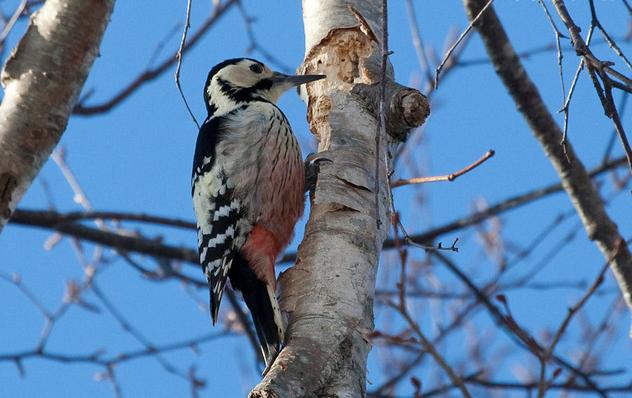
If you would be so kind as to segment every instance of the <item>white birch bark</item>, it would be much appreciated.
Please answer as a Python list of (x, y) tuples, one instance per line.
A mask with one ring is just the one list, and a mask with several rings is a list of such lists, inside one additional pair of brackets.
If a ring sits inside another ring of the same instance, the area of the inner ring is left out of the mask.
[(1, 78), (4, 89), (4, 97), (0, 106), (0, 232), (22, 197), (61, 137), (88, 73), (98, 53), (99, 45), (113, 9), (114, 0), (48, 0), (31, 18), (27, 32), (9, 57), (2, 72)]
[[(366, 360), (370, 348), (369, 335), (373, 329), (373, 308), (375, 277), (380, 252), (389, 228), (386, 168), (387, 150), (411, 128), (420, 125), (429, 113), (427, 101), (419, 92), (396, 85), (389, 71), (386, 82), (387, 135), (382, 137), (379, 153), (375, 152), (375, 139), (378, 128), (379, 91), (381, 55), (379, 50), (381, 1), (303, 0), (303, 10), (306, 38), (306, 56), (300, 72), (326, 74), (328, 79), (310, 85), (307, 93), (303, 93), (307, 100), (310, 128), (319, 141), (319, 152), (315, 157), (319, 170), (314, 189), (311, 194), (311, 211), (304, 239), (299, 249), (295, 266), (280, 276), (282, 309), (289, 317), (286, 345), (260, 384), (251, 392), (250, 397), (360, 397), (365, 395)], [(379, 176), (375, 175), (376, 154), (381, 161)], [(352, 6), (367, 22), (355, 16), (348, 6)], [(379, 193), (375, 193), (375, 179), (378, 179)]]

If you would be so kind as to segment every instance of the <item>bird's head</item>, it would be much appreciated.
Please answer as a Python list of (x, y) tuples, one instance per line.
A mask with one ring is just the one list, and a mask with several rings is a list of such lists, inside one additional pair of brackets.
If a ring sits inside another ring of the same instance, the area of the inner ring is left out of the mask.
[(261, 62), (248, 58), (236, 58), (226, 60), (213, 67), (209, 73), (204, 90), (204, 98), (209, 115), (220, 114), (235, 108), (238, 104), (258, 100), (263, 100), (275, 103), (284, 92), (293, 87), (324, 78), (324, 75), (288, 75), (273, 71)]

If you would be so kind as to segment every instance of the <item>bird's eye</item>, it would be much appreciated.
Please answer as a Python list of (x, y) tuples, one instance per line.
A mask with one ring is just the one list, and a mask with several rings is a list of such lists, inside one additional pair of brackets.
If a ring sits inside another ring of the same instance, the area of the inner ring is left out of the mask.
[(261, 65), (257, 64), (253, 64), (248, 68), (255, 73), (259, 74), (263, 72), (263, 69)]

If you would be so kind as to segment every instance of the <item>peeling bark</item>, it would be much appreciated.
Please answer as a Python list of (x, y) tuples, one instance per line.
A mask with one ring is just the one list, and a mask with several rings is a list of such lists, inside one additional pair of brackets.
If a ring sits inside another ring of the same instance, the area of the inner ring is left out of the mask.
[(71, 112), (95, 58), (98, 54), (98, 49), (113, 8), (114, 0), (48, 0), (31, 18), (27, 32), (9, 57), (2, 72), (1, 79), (5, 92), (0, 108), (0, 232), (8, 220), (22, 197), (57, 143), (66, 127)]
[[(584, 166), (575, 153), (571, 144), (567, 142), (565, 149), (562, 143), (562, 132), (544, 103), (537, 88), (528, 75), (507, 36), (505, 31), (492, 6), (485, 13), (475, 25), (499, 76), (502, 80), (530, 127), (556, 171), (564, 188), (579, 216), (589, 239), (596, 243), (616, 278), (628, 308), (632, 309), (632, 255), (616, 224), (607, 214), (603, 201)], [(475, 17), (487, 2), (486, 0), (463, 0), (470, 19)]]
[[(387, 77), (387, 137), (383, 137), (379, 153), (374, 153), (379, 118), (380, 52), (377, 38), (382, 36), (380, 29), (380, 1), (303, 0), (303, 9), (306, 37), (306, 56), (300, 72), (326, 74), (328, 78), (310, 85), (303, 95), (308, 103), (308, 119), (311, 130), (319, 140), (319, 152), (311, 160), (319, 165), (314, 189), (311, 193), (311, 212), (304, 239), (299, 249), (295, 266), (282, 274), (279, 281), (281, 292), (281, 306), (289, 320), (286, 345), (263, 380), (250, 394), (251, 398), (274, 397), (360, 397), (365, 395), (366, 361), (370, 347), (368, 336), (373, 329), (373, 306), (376, 271), (380, 252), (388, 231), (388, 199), (386, 165), (382, 164), (379, 175), (375, 175), (376, 156), (382, 160), (388, 158), (388, 150), (405, 138), (409, 129), (421, 125), (429, 113), (428, 101), (418, 91), (400, 86), (392, 81), (392, 70), (389, 65)], [(374, 192), (376, 178), (379, 182), (378, 203)]]

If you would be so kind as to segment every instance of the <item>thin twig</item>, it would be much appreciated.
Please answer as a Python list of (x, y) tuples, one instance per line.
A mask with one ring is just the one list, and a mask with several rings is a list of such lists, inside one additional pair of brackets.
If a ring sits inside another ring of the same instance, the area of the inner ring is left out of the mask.
[[(526, 50), (521, 51), (516, 53), (519, 59), (529, 59), (533, 56), (553, 51), (557, 49), (556, 42), (551, 42), (551, 43), (535, 46)], [(462, 60), (454, 67), (463, 68), (479, 65), (489, 64), (492, 61), (487, 57), (482, 57), (480, 58), (475, 58)], [(602, 39), (594, 39), (591, 47), (602, 46), (608, 43)], [(570, 43), (569, 45), (562, 45), (562, 52), (575, 52), (575, 50)], [(627, 36), (617, 38), (617, 40), (629, 43), (632, 38)]]
[(425, 351), (427, 351), (446, 373), (452, 382), (462, 393), (463, 397), (468, 398), (472, 397), (462, 379), (451, 367), (443, 357), (436, 349), (433, 344), (425, 335), (417, 323), (412, 318), (406, 309), (393, 305), (393, 308), (398, 309), (399, 312), (416, 334), (419, 342)]
[[(631, 172), (632, 172), (632, 148), (629, 143), (613, 98), (612, 91), (613, 87), (632, 93), (632, 79), (611, 68), (612, 62), (604, 62), (595, 57), (589, 47), (589, 40), (584, 41), (580, 34), (580, 28), (576, 25), (569, 12), (563, 0), (552, 0), (558, 14), (568, 30), (577, 53), (583, 60), (587, 68), (597, 94), (600, 100), (607, 117), (611, 119), (619, 136), (625, 152)], [(589, 32), (591, 35), (596, 27), (604, 32), (603, 28), (596, 16), (593, 0), (589, 0), (592, 18)], [(626, 64), (630, 65), (619, 49), (606, 33), (604, 38), (626, 62)]]
[[(584, 67), (584, 59), (582, 58), (579, 63), (570, 86), (569, 91), (565, 100), (562, 108), (559, 112), (563, 112), (564, 116), (563, 132), (561, 142), (563, 146), (564, 152), (568, 161), (567, 144), (566, 140), (568, 131), (569, 121), (570, 104), (581, 73)], [(589, 40), (592, 36), (592, 29), (590, 29), (588, 33), (587, 40)]]
[(246, 33), (249, 41), (249, 45), (245, 52), (249, 54), (255, 52), (259, 53), (267, 63), (276, 67), (285, 73), (289, 73), (293, 70), (291, 67), (284, 63), (261, 45), (257, 39), (253, 28), (254, 22), (257, 20), (252, 16), (248, 14), (241, 0), (237, 0), (237, 7), (245, 25)]
[(182, 378), (187, 379), (186, 372), (180, 370), (166, 360), (156, 351), (156, 347), (139, 331), (124, 317), (98, 286), (94, 280), (92, 283), (92, 290), (97, 297), (103, 304), (120, 325), (124, 331), (128, 332), (133, 337), (148, 350), (156, 352), (154, 357), (163, 368), (166, 371)]
[[(519, 382), (501, 381), (478, 379), (466, 379), (467, 383), (477, 385), (488, 388), (500, 390), (521, 390), (530, 393), (533, 389), (537, 388), (537, 382), (527, 382), (523, 383)], [(551, 389), (566, 391), (573, 391), (590, 393), (595, 391), (591, 386), (584, 385), (564, 383), (556, 383), (551, 386)], [(605, 394), (610, 393), (621, 393), (632, 392), (632, 384), (629, 383), (625, 385), (616, 385), (608, 387), (604, 387), (600, 390)]]
[(621, 58), (629, 69), (632, 69), (632, 64), (625, 55), (615, 41), (609, 34), (605, 29), (598, 18), (596, 12), (596, 8), (594, 4), (594, 0), (590, 0), (589, 3), (591, 14), (592, 22), (602, 34), (605, 40), (615, 53), (615, 54)]
[[(465, 51), (469, 43), (472, 36), (468, 34), (463, 38), (461, 42), (453, 51), (451, 56), (445, 63), (441, 72), (441, 78), (443, 82), (449, 76), (449, 72), (455, 71), (461, 60), (461, 56)], [(458, 38), (456, 35), (456, 28), (452, 28), (445, 37), (443, 48), (441, 53), (445, 53), (455, 42)], [(433, 77), (427, 84), (423, 92), (429, 99), (433, 96), (437, 88)], [(439, 62), (436, 59), (435, 62)]]
[(45, 318), (52, 318), (52, 314), (35, 295), (27, 286), (25, 286), (19, 274), (8, 275), (0, 271), (0, 279), (3, 279), (17, 288), (40, 312)]
[(565, 90), (564, 78), (563, 69), (563, 53), (561, 47), (561, 37), (568, 38), (561, 33), (554, 21), (546, 5), (543, 0), (538, 0), (542, 7), (544, 11), (548, 21), (551, 27), (554, 31), (556, 38), (557, 60), (559, 70), (559, 74), (562, 91), (562, 98), (566, 97)]
[[(554, 21), (546, 5), (543, 0), (538, 0), (544, 11), (548, 21), (555, 34), (555, 38), (557, 53), (557, 59), (562, 95), (564, 118), (564, 131), (562, 143), (566, 152), (566, 141), (568, 125), (568, 119), (569, 109), (565, 99), (566, 93), (563, 69), (563, 54), (561, 46), (561, 37), (567, 38), (560, 31)], [(573, 84), (573, 88), (576, 81), (574, 79)]]
[(0, 43), (4, 44), (4, 42), (9, 34), (13, 28), (15, 24), (24, 11), (27, 5), (28, 0), (22, 0), (20, 4), (16, 8), (10, 19), (6, 23), (0, 35)]
[(475, 18), (471, 20), (467, 27), (446, 53), (442, 61), (436, 69), (435, 72), (435, 88), (438, 89), (439, 85), (439, 77), (442, 70), (444, 66), (454, 51), (465, 37), (469, 34), (475, 23), (483, 16), (485, 12), (492, 4), (494, 0), (489, 0), (487, 4), (483, 7), (479, 13)]
[[(177, 35), (178, 31), (182, 28), (182, 23), (178, 21), (165, 35), (161, 41), (157, 43), (152, 53), (147, 62), (146, 70), (152, 68), (156, 62), (156, 61), (163, 51), (164, 49), (172, 38)], [(81, 103), (84, 99), (80, 99)]]
[[(466, 305), (465, 305), (447, 326), (443, 327), (440, 334), (432, 339), (432, 344), (436, 345), (447, 338), (451, 332), (458, 330), (467, 316), (472, 314), (472, 312), (478, 308), (478, 302), (472, 302)], [(401, 371), (397, 374), (377, 387), (369, 396), (377, 396), (373, 394), (380, 394), (387, 390), (391, 389), (395, 386), (424, 359), (427, 352), (423, 351), (416, 356), (412, 361), (402, 367)]]
[(192, 0), (187, 0), (186, 14), (184, 27), (183, 30), (180, 45), (176, 53), (177, 64), (175, 74), (175, 83), (178, 90), (188, 112), (198, 129), (201, 128), (189, 105), (181, 87), (180, 80), (180, 73), (182, 64), (183, 54), (183, 50), (185, 46), (187, 34), (190, 27), (190, 22), (191, 6)]
[(409, 25), (412, 37), (413, 45), (415, 49), (418, 61), (422, 72), (425, 76), (429, 84), (434, 85), (434, 79), (430, 71), (430, 65), (421, 36), (414, 6), (412, 0), (406, 0), (406, 6)]
[[(153, 68), (144, 70), (135, 78), (124, 87), (119, 90), (118, 93), (109, 99), (94, 105), (86, 105), (81, 102), (75, 106), (73, 113), (86, 116), (108, 112), (121, 103), (145, 84), (156, 79), (169, 69), (173, 65), (177, 62), (177, 53), (165, 58), (160, 64)], [(219, 19), (226, 14), (231, 7), (236, 4), (237, 0), (225, 0), (215, 7), (212, 13), (192, 35), (182, 50), (184, 54), (191, 49), (203, 38), (210, 28), (214, 26)]]
[(407, 185), (428, 183), (432, 182), (453, 181), (457, 178), (471, 171), (479, 166), (485, 162), (489, 159), (494, 156), (495, 153), (494, 150), (489, 150), (480, 158), (471, 164), (460, 170), (454, 173), (439, 176), (419, 177), (408, 179), (402, 179), (396, 180), (391, 182), (391, 187), (394, 188)]
[(109, 380), (112, 385), (114, 394), (116, 398), (123, 398), (122, 390), (115, 373), (114, 368), (113, 366), (107, 366), (106, 368), (107, 376), (107, 380)]
[(553, 353), (562, 336), (565, 332), (572, 318), (584, 305), (588, 300), (597, 290), (604, 280), (605, 273), (609, 268), (609, 260), (603, 266), (596, 279), (590, 287), (576, 304), (568, 309), (568, 313), (557, 330), (552, 341), (540, 358), (541, 366), (540, 377), (538, 385), (538, 398), (543, 398), (547, 390), (553, 383), (557, 375), (555, 371), (552, 377), (548, 382), (545, 378), (546, 372), (546, 364)]
[[(510, 314), (504, 315), (491, 301), (483, 290), (477, 287), (467, 275), (451, 260), (439, 252), (432, 252), (450, 271), (470, 289), (487, 309), (497, 325), (511, 337), (519, 342), (519, 346), (523, 348), (537, 357), (543, 353), (544, 349), (526, 330), (522, 328)], [(550, 356), (559, 364), (578, 376), (588, 385), (592, 387), (594, 391), (599, 393), (602, 398), (606, 396), (602, 389), (594, 383), (588, 374), (561, 357), (553, 354)]]
[[(606, 146), (606, 150), (604, 151), (604, 155), (602, 160), (602, 164), (606, 163), (610, 160), (612, 152), (616, 139), (618, 135), (615, 127), (611, 134), (610, 140)], [(618, 105), (618, 109), (620, 110), (620, 117), (623, 117), (625, 112), (628, 101), (629, 93), (623, 91), (620, 101)]]

